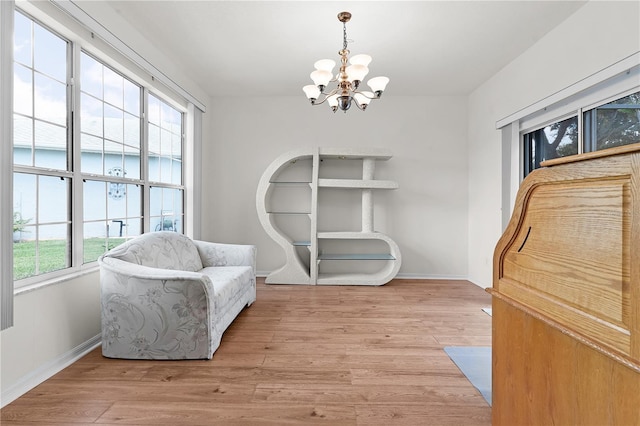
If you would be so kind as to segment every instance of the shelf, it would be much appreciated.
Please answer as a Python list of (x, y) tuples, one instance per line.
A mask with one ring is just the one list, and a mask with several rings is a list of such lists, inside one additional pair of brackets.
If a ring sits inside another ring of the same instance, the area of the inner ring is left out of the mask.
[(320, 178), (318, 181), (318, 187), (331, 188), (367, 189), (397, 189), (398, 185), (396, 181), (378, 180), (369, 180), (347, 179), (334, 179)]
[(277, 215), (309, 215), (312, 213), (308, 212), (288, 212), (284, 211), (280, 212), (269, 211), (268, 214)]
[(341, 231), (335, 232), (317, 232), (317, 239), (345, 239), (349, 240), (370, 239), (384, 239), (384, 235), (376, 232), (370, 232), (348, 231)]
[(319, 273), (317, 280), (317, 285), (358, 285), (362, 286), (377, 285), (375, 286), (381, 285), (388, 281), (386, 278), (378, 276), (377, 274), (357, 273)]
[(319, 148), (319, 155), (321, 159), (325, 158), (338, 159), (360, 160), (362, 159), (369, 158), (379, 160), (387, 160), (391, 158), (392, 154), (389, 150), (383, 149), (374, 149), (370, 148), (364, 149), (352, 148), (354, 149), (344, 148)]
[[(392, 156), (390, 150), (379, 148), (320, 148), (303, 148), (283, 154), (270, 164), (261, 177), (256, 194), (256, 205), (259, 219), (265, 230), (284, 250), (286, 260), (283, 266), (271, 272), (264, 281), (270, 284), (344, 285), (382, 285), (390, 281), (398, 272), (401, 265), (401, 254), (398, 246), (389, 236), (374, 231), (374, 190), (394, 190), (398, 188), (396, 181), (375, 179), (376, 162), (389, 160)], [(320, 225), (331, 232), (318, 232), (319, 217), (334, 219)], [(334, 216), (328, 216), (324, 209), (332, 207)], [(356, 210), (360, 210), (360, 223), (356, 225)], [(330, 231), (337, 228), (353, 231)]]
[(396, 260), (396, 258), (390, 254), (382, 253), (360, 254), (353, 253), (351, 254), (332, 254), (328, 253), (326, 254), (319, 254), (317, 258), (319, 261), (322, 260)]
[(270, 181), (269, 183), (274, 185), (291, 186), (311, 185), (312, 181)]

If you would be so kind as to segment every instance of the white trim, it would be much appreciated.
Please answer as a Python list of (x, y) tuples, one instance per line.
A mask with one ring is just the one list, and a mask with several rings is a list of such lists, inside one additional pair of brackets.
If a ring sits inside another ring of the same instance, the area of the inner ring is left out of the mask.
[(185, 194), (185, 211), (189, 213), (186, 222), (184, 232), (193, 239), (199, 240), (201, 236), (201, 215), (202, 201), (201, 190), (202, 162), (202, 112), (193, 105), (189, 104), (186, 116), (185, 131), (185, 152), (183, 165)]
[[(402, 273), (398, 273), (393, 279), (407, 279), (430, 280), (450, 280), (452, 281), (457, 280), (461, 280), (470, 281), (469, 277), (465, 275), (442, 275), (420, 274)], [(257, 271), (256, 274), (257, 277), (261, 277), (263, 278), (269, 275), (273, 271)]]
[(195, 105), (201, 111), (206, 112), (205, 105), (160, 70), (153, 65), (92, 17), (77, 5), (69, 0), (50, 0), (52, 4), (62, 10), (86, 28), (92, 33), (99, 37), (112, 47), (163, 84)]
[(591, 88), (616, 76), (623, 75), (635, 67), (637, 72), (638, 65), (640, 64), (640, 51), (629, 56), (591, 75), (532, 104), (496, 122), (496, 128), (499, 129), (511, 123), (544, 110), (552, 105), (560, 103), (577, 94)]
[(64, 282), (90, 274), (99, 272), (99, 267), (96, 261), (85, 265), (83, 265), (79, 269), (69, 268), (59, 271), (55, 271), (61, 273), (58, 275), (39, 275), (25, 279), (25, 280), (32, 280), (21, 286), (16, 286), (14, 294), (16, 296), (46, 287)]
[(0, 397), (0, 409), (26, 393), (62, 370), (75, 362), (93, 350), (101, 344), (101, 334), (99, 334), (84, 342), (67, 352), (41, 365), (36, 369), (17, 380), (15, 384), (3, 391)]
[(13, 204), (12, 192), (13, 188), (13, 155), (12, 151), (13, 131), (13, 39), (14, 13), (14, 0), (0, 1), (0, 71), (0, 124), (0, 262), (0, 331), (13, 325)]

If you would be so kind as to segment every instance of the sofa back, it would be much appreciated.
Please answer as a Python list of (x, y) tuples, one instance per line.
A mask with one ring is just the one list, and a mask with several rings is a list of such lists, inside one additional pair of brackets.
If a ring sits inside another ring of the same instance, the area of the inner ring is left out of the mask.
[(164, 269), (187, 271), (195, 272), (200, 271), (203, 267), (197, 248), (191, 239), (179, 233), (168, 231), (146, 233), (132, 239), (121, 245), (114, 248), (103, 256), (109, 257), (140, 265)]

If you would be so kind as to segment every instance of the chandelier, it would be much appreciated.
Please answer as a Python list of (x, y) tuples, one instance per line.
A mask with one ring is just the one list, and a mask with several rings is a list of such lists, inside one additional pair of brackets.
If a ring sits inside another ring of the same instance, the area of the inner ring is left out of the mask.
[[(367, 83), (372, 91), (359, 91), (360, 84), (369, 72), (368, 66), (372, 59), (370, 55), (360, 54), (349, 57), (346, 28), (346, 24), (351, 18), (351, 12), (342, 12), (337, 15), (339, 21), (343, 23), (343, 47), (339, 52), (341, 63), (338, 74), (334, 77), (333, 72), (336, 62), (330, 59), (322, 59), (314, 63), (315, 70), (309, 75), (315, 84), (303, 86), (303, 90), (313, 106), (327, 102), (334, 113), (338, 109), (346, 112), (354, 104), (361, 110), (365, 110), (372, 99), (379, 99), (390, 79), (382, 76), (371, 78)], [(328, 84), (336, 81), (338, 86), (326, 93)]]

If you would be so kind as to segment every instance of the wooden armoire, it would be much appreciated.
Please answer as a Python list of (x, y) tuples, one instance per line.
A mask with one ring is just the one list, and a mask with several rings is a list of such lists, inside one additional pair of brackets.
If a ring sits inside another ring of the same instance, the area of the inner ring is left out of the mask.
[(640, 425), (640, 143), (549, 161), (528, 176), (520, 187), (511, 219), (495, 250), (492, 294), (493, 298), (492, 415), (494, 425)]

